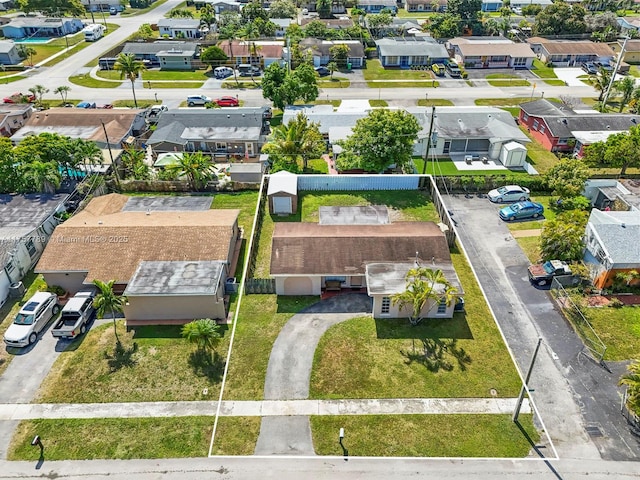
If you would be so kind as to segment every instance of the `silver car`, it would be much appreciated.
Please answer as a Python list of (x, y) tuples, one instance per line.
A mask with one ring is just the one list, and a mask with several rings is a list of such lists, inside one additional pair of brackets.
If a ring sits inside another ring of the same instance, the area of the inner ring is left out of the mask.
[(522, 202), (530, 199), (529, 195), (530, 193), (529, 189), (516, 185), (507, 185), (490, 191), (488, 194), (489, 200), (496, 203), (511, 202)]
[(47, 292), (37, 292), (24, 304), (16, 316), (12, 324), (9, 326), (4, 335), (4, 341), (8, 346), (23, 347), (35, 343), (38, 337), (38, 333), (42, 331), (53, 317), (59, 312), (60, 308), (57, 302), (57, 295)]

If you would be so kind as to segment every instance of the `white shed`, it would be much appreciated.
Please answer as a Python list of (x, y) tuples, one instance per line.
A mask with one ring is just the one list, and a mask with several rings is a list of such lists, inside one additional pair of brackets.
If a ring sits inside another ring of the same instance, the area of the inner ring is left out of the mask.
[(269, 176), (269, 183), (267, 191), (267, 195), (269, 204), (269, 212), (272, 214), (282, 214), (287, 215), (297, 213), (297, 202), (298, 198), (297, 189), (297, 175), (291, 173), (286, 171), (281, 171)]
[(526, 147), (519, 143), (514, 141), (512, 141), (503, 145), (500, 154), (500, 160), (503, 165), (508, 168), (517, 167), (522, 167), (525, 165), (527, 156), (527, 151)]

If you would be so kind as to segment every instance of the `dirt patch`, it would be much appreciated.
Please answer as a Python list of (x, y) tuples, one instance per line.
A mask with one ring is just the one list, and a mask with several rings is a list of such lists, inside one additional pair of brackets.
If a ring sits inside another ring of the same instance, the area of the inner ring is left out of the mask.
[(640, 305), (640, 295), (611, 295), (607, 297), (610, 299), (617, 299), (626, 305)]
[(590, 296), (586, 298), (588, 307), (603, 307), (607, 306), (610, 302), (610, 300), (606, 297), (598, 295), (593, 295), (595, 296)]

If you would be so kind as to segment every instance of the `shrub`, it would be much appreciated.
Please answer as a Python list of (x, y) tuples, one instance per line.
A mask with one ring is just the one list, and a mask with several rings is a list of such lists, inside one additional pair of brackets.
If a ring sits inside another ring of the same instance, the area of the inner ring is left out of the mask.
[(624, 303), (620, 300), (616, 298), (614, 298), (610, 300), (608, 306), (611, 308), (622, 308), (624, 305)]

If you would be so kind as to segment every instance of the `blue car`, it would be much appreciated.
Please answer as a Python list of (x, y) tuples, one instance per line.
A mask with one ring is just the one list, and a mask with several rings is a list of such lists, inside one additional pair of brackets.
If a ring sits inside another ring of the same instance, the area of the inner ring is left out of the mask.
[(84, 101), (77, 104), (76, 107), (77, 108), (89, 109), (96, 108), (96, 104), (94, 103)]
[(505, 221), (512, 221), (520, 219), (537, 218), (544, 213), (544, 208), (541, 204), (529, 201), (519, 202), (503, 208), (499, 211), (500, 218)]

